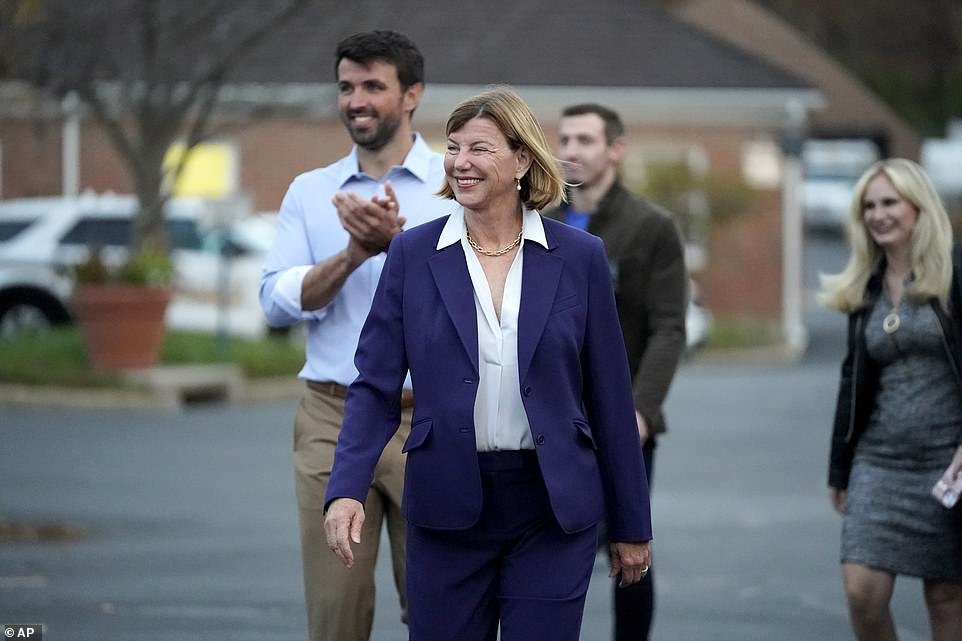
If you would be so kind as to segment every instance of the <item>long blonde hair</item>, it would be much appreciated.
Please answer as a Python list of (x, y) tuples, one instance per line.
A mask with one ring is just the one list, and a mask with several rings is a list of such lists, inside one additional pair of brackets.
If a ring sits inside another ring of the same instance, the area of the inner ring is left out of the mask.
[[(497, 126), (513, 151), (523, 146), (531, 153), (532, 165), (520, 181), (520, 195), (527, 208), (543, 210), (564, 199), (565, 182), (560, 164), (551, 151), (542, 128), (528, 106), (516, 91), (505, 85), (495, 85), (482, 93), (463, 101), (454, 108), (447, 121), (445, 128), (446, 137), (473, 119), (479, 117), (487, 118)], [(446, 180), (437, 195), (453, 200), (455, 194)]]
[(917, 304), (936, 298), (947, 309), (952, 276), (952, 263), (951, 256), (953, 237), (950, 221), (938, 195), (924, 171), (916, 162), (901, 158), (889, 158), (875, 163), (864, 172), (854, 187), (846, 230), (851, 252), (844, 270), (837, 274), (820, 274), (822, 290), (818, 298), (828, 306), (849, 314), (867, 306), (865, 291), (868, 281), (884, 257), (884, 252), (869, 235), (864, 222), (863, 200), (869, 181), (882, 174), (890, 181), (897, 192), (917, 209), (918, 217), (912, 232), (910, 256), (913, 279), (905, 290), (909, 300)]

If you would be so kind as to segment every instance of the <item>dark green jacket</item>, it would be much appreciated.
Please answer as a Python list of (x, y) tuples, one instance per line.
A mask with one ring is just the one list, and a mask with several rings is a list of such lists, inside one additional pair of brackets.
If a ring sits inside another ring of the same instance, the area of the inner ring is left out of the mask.
[[(663, 433), (666, 428), (662, 407), (680, 358), (685, 348), (685, 313), (687, 301), (687, 276), (681, 239), (671, 215), (663, 209), (636, 196), (616, 181), (590, 218), (587, 231), (602, 238), (609, 260), (620, 320), (631, 371), (635, 406), (645, 419), (651, 434)], [(564, 206), (545, 211), (544, 216), (564, 221)]]

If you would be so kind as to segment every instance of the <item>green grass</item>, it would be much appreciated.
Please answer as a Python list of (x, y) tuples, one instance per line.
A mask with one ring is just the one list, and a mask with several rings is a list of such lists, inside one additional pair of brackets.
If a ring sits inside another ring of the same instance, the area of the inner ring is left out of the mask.
[[(0, 340), (0, 382), (33, 385), (60, 385), (84, 387), (106, 387), (120, 384), (120, 376), (95, 371), (90, 367), (78, 328), (69, 327), (42, 334), (29, 334)], [(295, 376), (304, 363), (304, 349), (301, 343), (285, 337), (271, 336), (256, 341), (230, 337), (221, 342), (215, 335), (170, 331), (165, 338), (160, 357), (161, 364), (236, 364), (248, 379)]]
[(707, 345), (710, 349), (740, 349), (777, 346), (782, 342), (780, 326), (777, 322), (752, 319), (742, 319), (736, 320), (716, 318), (708, 338)]
[(294, 377), (303, 366), (305, 357), (303, 343), (281, 336), (271, 336), (258, 340), (249, 340), (230, 338), (222, 341), (213, 336), (207, 334), (180, 332), (169, 332), (162, 347), (161, 362), (168, 364), (207, 363), (234, 363), (241, 367), (243, 374), (248, 378), (263, 378), (285, 376)]

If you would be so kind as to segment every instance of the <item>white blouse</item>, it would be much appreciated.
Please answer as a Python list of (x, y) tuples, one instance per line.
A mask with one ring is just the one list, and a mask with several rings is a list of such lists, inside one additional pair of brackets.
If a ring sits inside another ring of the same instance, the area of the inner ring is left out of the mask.
[(520, 306), (523, 266), (523, 247), (525, 242), (532, 241), (547, 247), (547, 241), (539, 213), (535, 210), (524, 209), (522, 219), (523, 231), (521, 249), (517, 252), (507, 275), (499, 320), (494, 308), (490, 290), (479, 260), (467, 241), (463, 208), (459, 207), (449, 218), (439, 238), (437, 249), (441, 249), (460, 241), (466, 258), (467, 266), (472, 281), (477, 317), (479, 356), (479, 386), (474, 409), (476, 445), (478, 451), (534, 449), (527, 416), (521, 398), (518, 362), (518, 319)]

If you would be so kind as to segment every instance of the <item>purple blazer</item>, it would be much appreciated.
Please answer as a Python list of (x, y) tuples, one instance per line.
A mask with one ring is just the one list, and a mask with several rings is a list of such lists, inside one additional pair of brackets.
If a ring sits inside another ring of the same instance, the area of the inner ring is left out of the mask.
[[(411, 433), (404, 446), (407, 457), (402, 509), (410, 524), (436, 529), (467, 529), (477, 522), (483, 505), (473, 419), (479, 377), (477, 320), (473, 289), (461, 243), (435, 250), (446, 216), (398, 234), (391, 244), (370, 312), (362, 330), (354, 359), (360, 374), (350, 387), (325, 502), (344, 496), (365, 501), (379, 455), (400, 424), (400, 389), (409, 370), (415, 395)], [(630, 375), (602, 240), (556, 221), (542, 218), (549, 248), (530, 242), (525, 243), (519, 320), (518, 351), (520, 390), (554, 515), (565, 532), (578, 532), (607, 517), (610, 540), (638, 542), (651, 539), (650, 506), (631, 392)]]

